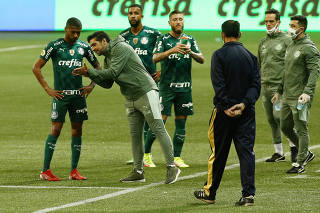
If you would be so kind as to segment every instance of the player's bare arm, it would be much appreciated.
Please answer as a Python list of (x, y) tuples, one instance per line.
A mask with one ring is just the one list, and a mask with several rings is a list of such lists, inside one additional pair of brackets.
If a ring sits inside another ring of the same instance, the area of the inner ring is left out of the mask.
[[(86, 97), (87, 98), (90, 93), (91, 93), (95, 86), (95, 84), (92, 80), (90, 84), (79, 89), (81, 91), (81, 95), (82, 97)], [(99, 62), (97, 60), (95, 65), (94, 63), (94, 68), (97, 69), (99, 69), (100, 71), (101, 67), (101, 66)]]
[(42, 74), (41, 69), (46, 63), (45, 59), (39, 58), (35, 63), (32, 70), (35, 76), (39, 82), (40, 84), (47, 93), (50, 96), (56, 99), (57, 100), (61, 99), (64, 97), (62, 93), (63, 93), (63, 91), (59, 91), (57, 90), (51, 89), (45, 80)]
[(153, 55), (153, 62), (156, 63), (165, 59), (170, 55), (176, 53), (186, 54), (185, 48), (186, 50), (187, 46), (184, 44), (178, 43), (176, 46), (166, 51), (161, 53), (157, 53)]
[(201, 64), (205, 63), (204, 62), (204, 58), (202, 54), (203, 53), (196, 53), (191, 50), (190, 47), (186, 46), (188, 47), (185, 49), (186, 54), (188, 54), (197, 62)]

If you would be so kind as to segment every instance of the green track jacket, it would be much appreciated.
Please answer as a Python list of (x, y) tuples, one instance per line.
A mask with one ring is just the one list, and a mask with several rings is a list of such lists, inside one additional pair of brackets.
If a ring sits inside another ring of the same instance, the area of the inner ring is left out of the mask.
[(258, 51), (258, 62), (261, 74), (261, 84), (275, 85), (277, 89), (279, 84), (281, 84), (283, 76), (284, 70), (284, 58), (286, 51), (287, 47), (293, 40), (285, 33), (281, 31), (273, 35), (268, 35), (260, 41)]
[(89, 69), (88, 74), (89, 78), (99, 85), (105, 88), (111, 88), (114, 80), (120, 87), (121, 92), (125, 97), (128, 100), (134, 101), (149, 91), (153, 89), (158, 90), (157, 86), (152, 78), (146, 70), (139, 57), (134, 51), (130, 45), (126, 43), (124, 38), (122, 36), (118, 36), (117, 38), (113, 40), (108, 44), (104, 53), (102, 54), (105, 56), (104, 65), (104, 70)]
[(317, 80), (319, 76), (319, 67), (320, 57), (319, 52), (314, 43), (310, 39), (308, 35), (305, 35), (304, 37), (298, 40), (293, 40), (293, 42), (288, 46), (285, 57), (285, 71), (283, 81), (279, 88), (279, 93), (282, 94), (284, 99), (293, 100), (297, 100), (299, 96), (303, 93), (310, 95), (312, 101)]

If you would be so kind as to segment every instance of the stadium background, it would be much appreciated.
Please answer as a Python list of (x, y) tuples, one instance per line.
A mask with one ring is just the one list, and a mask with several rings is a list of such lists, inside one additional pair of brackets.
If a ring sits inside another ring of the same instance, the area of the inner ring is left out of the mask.
[[(40, 0), (12, 0), (0, 2), (0, 89), (0, 212), (30, 212), (55, 207), (61, 207), (57, 212), (222, 212), (319, 212), (320, 206), (320, 148), (319, 144), (320, 132), (319, 118), (320, 110), (319, 83), (317, 87), (309, 124), (311, 146), (316, 156), (315, 160), (307, 166), (306, 174), (290, 176), (284, 173), (290, 166), (289, 155), (286, 162), (274, 164), (263, 163), (263, 159), (273, 153), (269, 128), (260, 101), (256, 103), (257, 121), (257, 133), (255, 150), (258, 161), (256, 165), (256, 180), (257, 192), (255, 206), (251, 208), (237, 208), (232, 205), (240, 196), (240, 186), (238, 162), (234, 148), (232, 147), (221, 186), (218, 192), (217, 203), (211, 206), (203, 205), (192, 196), (193, 191), (201, 187), (206, 177), (207, 161), (210, 152), (207, 137), (208, 120), (211, 113), (213, 92), (210, 80), (210, 64), (211, 54), (222, 45), (219, 30), (221, 23), (228, 19), (240, 20), (243, 35), (240, 41), (256, 55), (259, 40), (265, 35), (264, 27), (261, 23), (265, 9), (272, 3), (272, 7), (283, 11), (280, 29), (287, 30), (290, 14), (294, 13), (308, 15), (308, 33), (319, 48), (320, 41), (319, 12), (319, 0), (276, 0), (246, 0), (242, 1), (214, 0), (145, 0), (144, 25), (161, 29), (162, 34), (168, 32), (168, 7), (171, 11), (178, 4), (180, 9), (190, 13), (185, 20), (185, 30), (196, 38), (205, 57), (205, 65), (193, 63), (193, 96), (196, 114), (188, 119), (187, 136), (182, 156), (191, 167), (182, 171), (182, 180), (172, 185), (149, 185), (162, 182), (165, 174), (165, 164), (159, 143), (155, 142), (152, 150), (157, 169), (145, 169), (147, 182), (143, 184), (121, 184), (118, 179), (127, 175), (131, 168), (123, 163), (131, 157), (130, 139), (128, 125), (125, 115), (124, 101), (117, 86), (107, 91), (97, 86), (88, 99), (89, 120), (85, 123), (83, 148), (79, 170), (89, 178), (84, 182), (67, 181), (70, 161), (70, 123), (67, 121), (59, 139), (52, 163), (52, 168), (57, 176), (63, 178), (62, 182), (52, 183), (40, 181), (39, 176), (43, 158), (44, 141), (50, 129), (50, 99), (38, 83), (31, 71), (32, 66), (43, 48), (48, 42), (64, 35), (63, 30), (67, 18), (75, 16), (81, 19), (85, 30), (79, 38), (84, 41), (91, 30), (104, 29), (114, 38), (125, 28), (130, 27), (122, 5), (129, 5), (132, 1), (124, 0)], [(106, 198), (99, 201), (69, 207), (64, 205), (106, 195)], [(49, 84), (53, 84), (52, 66), (50, 61), (43, 70), (44, 75)], [(166, 125), (170, 135), (172, 136), (174, 120), (170, 117)], [(289, 152), (288, 144), (284, 139), (284, 150)], [(110, 3), (115, 3), (109, 15)]]

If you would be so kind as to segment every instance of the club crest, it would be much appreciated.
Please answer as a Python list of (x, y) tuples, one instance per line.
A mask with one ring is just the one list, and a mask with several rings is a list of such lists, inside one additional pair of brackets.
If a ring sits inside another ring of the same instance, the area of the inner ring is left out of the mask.
[(73, 49), (70, 49), (69, 52), (71, 56), (74, 56), (75, 52)]
[(80, 55), (84, 55), (84, 49), (80, 47), (78, 48), (78, 52)]
[(143, 44), (147, 44), (148, 42), (148, 38), (146, 37), (142, 37), (141, 40), (142, 45)]
[(134, 44), (136, 45), (138, 42), (138, 38), (134, 38), (133, 41)]
[(58, 112), (54, 110), (51, 112), (51, 118), (53, 119), (57, 119), (58, 117)]

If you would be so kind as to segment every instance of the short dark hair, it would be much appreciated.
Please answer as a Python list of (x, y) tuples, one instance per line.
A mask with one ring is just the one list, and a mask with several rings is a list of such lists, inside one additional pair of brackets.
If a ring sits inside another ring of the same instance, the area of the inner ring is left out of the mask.
[(180, 11), (175, 9), (176, 10), (174, 10), (169, 14), (169, 18), (171, 18), (172, 15), (179, 14), (183, 14), (184, 16), (184, 13)]
[(66, 23), (66, 27), (73, 27), (82, 28), (82, 26), (81, 22), (78, 18), (74, 17), (72, 17), (68, 19)]
[(130, 9), (128, 8), (138, 7), (141, 11), (142, 14), (143, 10), (143, 9), (141, 5), (137, 4), (132, 4), (127, 8)]
[(304, 27), (304, 32), (305, 32), (307, 28), (308, 22), (306, 17), (301, 15), (299, 15), (291, 17), (291, 20), (297, 20), (300, 26)]
[(240, 23), (238, 21), (234, 20), (228, 20), (224, 22), (221, 27), (222, 28), (222, 32), (224, 33), (226, 37), (232, 37), (239, 38), (240, 36)]
[(267, 14), (274, 14), (277, 16), (275, 17), (277, 22), (278, 21), (280, 20), (280, 12), (277, 10), (272, 8), (268, 10), (264, 13)]
[(104, 39), (107, 39), (105, 40), (109, 43), (110, 42), (110, 38), (108, 34), (103, 31), (97, 31), (87, 37), (87, 40), (90, 44), (90, 40), (95, 39), (100, 42)]

